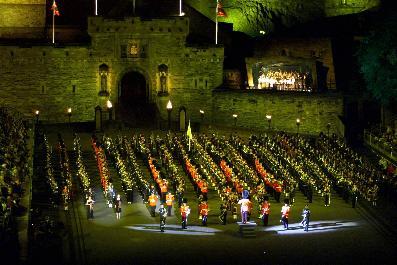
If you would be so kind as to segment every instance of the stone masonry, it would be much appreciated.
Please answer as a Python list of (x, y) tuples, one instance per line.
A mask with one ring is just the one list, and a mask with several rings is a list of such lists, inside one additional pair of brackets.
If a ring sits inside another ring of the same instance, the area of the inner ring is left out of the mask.
[[(145, 77), (147, 86), (147, 101), (155, 105), (159, 111), (161, 119), (167, 120), (166, 104), (170, 99), (174, 107), (170, 117), (176, 125), (179, 121), (179, 110), (186, 110), (187, 120), (197, 123), (201, 121), (200, 110), (205, 110), (205, 121), (232, 127), (234, 123), (231, 114), (238, 114), (237, 127), (260, 130), (267, 128), (266, 114), (272, 115), (272, 128), (294, 132), (296, 117), (301, 119), (300, 132), (316, 134), (326, 130), (326, 124), (331, 123), (330, 132), (336, 132), (343, 135), (343, 127), (338, 116), (343, 115), (343, 101), (341, 96), (335, 93), (322, 94), (308, 93), (295, 93), (249, 90), (222, 90), (224, 50), (222, 46), (191, 46), (185, 42), (189, 32), (189, 17), (178, 17), (147, 19), (136, 17), (129, 17), (121, 19), (106, 19), (102, 17), (88, 17), (88, 34), (91, 38), (88, 43), (62, 46), (48, 44), (0, 45), (0, 105), (4, 105), (22, 112), (27, 119), (34, 119), (34, 110), (40, 110), (40, 121), (47, 123), (62, 123), (68, 121), (67, 109), (72, 108), (71, 122), (94, 122), (96, 106), (106, 109), (106, 103), (109, 99), (113, 103), (114, 109), (118, 107), (122, 79), (127, 73), (138, 72)], [(284, 53), (294, 57), (311, 56), (319, 56), (326, 66), (330, 69), (329, 73), (333, 73), (332, 53), (328, 53), (330, 47), (321, 44), (321, 40), (316, 43), (315, 55), (307, 49), (300, 50), (304, 45), (295, 45), (293, 41), (277, 47), (290, 48)], [(279, 50), (271, 49), (267, 50), (259, 45), (260, 52), (247, 59), (247, 67), (259, 59), (281, 60), (286, 56), (278, 54)], [(166, 93), (161, 93), (160, 69), (164, 64), (167, 68)], [(16, 33), (20, 28), (15, 24)]]
[(0, 0), (0, 38), (43, 38), (45, 31), (46, 5), (46, 0)]
[[(28, 117), (33, 115), (34, 110), (40, 109), (40, 119), (45, 122), (66, 122), (68, 118), (66, 112), (67, 108), (72, 107), (72, 121), (94, 121), (94, 109), (97, 105), (105, 109), (108, 98), (117, 108), (120, 83), (123, 75), (131, 71), (136, 71), (145, 76), (148, 87), (148, 102), (156, 103), (163, 119), (167, 117), (165, 106), (168, 100), (172, 100), (174, 106), (192, 106), (201, 102), (210, 102), (212, 89), (221, 86), (223, 79), (223, 47), (189, 47), (184, 43), (189, 30), (189, 19), (185, 17), (177, 17), (164, 19), (142, 20), (138, 18), (128, 18), (120, 20), (109, 20), (99, 17), (91, 17), (88, 23), (88, 31), (92, 42), (88, 45), (59, 47), (47, 45), (23, 47), (11, 46), (0, 46), (0, 77), (2, 81), (0, 85), (0, 104), (8, 105), (21, 111)], [(169, 94), (158, 96), (160, 81), (157, 67), (164, 63), (169, 69), (167, 82)], [(101, 81), (99, 67), (103, 64), (107, 65), (109, 70), (107, 77), (107, 93), (100, 95)], [(128, 51), (131, 47), (138, 49), (138, 54), (134, 57), (127, 56)]]

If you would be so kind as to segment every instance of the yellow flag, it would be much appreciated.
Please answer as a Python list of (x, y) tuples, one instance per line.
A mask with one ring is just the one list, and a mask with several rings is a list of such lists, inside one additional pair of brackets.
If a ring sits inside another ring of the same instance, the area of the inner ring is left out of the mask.
[(187, 137), (190, 139), (192, 139), (193, 135), (192, 134), (190, 123), (190, 119), (189, 122), (187, 132)]

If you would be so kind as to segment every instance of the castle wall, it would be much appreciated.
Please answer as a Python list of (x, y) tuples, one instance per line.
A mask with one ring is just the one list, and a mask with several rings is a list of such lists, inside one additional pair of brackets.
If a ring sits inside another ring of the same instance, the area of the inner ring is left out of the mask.
[[(71, 122), (94, 121), (94, 110), (97, 105), (106, 110), (106, 101), (110, 100), (117, 109), (121, 78), (130, 71), (138, 71), (145, 76), (148, 87), (148, 101), (156, 104), (163, 119), (167, 119), (166, 105), (169, 99), (173, 102), (172, 120), (177, 123), (180, 108), (186, 108), (187, 118), (194, 122), (200, 121), (200, 110), (205, 110), (205, 120), (221, 125), (232, 126), (232, 113), (238, 114), (237, 126), (261, 130), (267, 128), (266, 114), (272, 114), (272, 127), (279, 130), (296, 131), (296, 117), (301, 119), (300, 132), (317, 133), (325, 130), (327, 123), (331, 124), (330, 132), (342, 131), (338, 115), (342, 115), (343, 104), (341, 96), (332, 94), (282, 93), (273, 93), (269, 91), (240, 90), (236, 91), (213, 91), (223, 83), (223, 48), (214, 46), (204, 47), (191, 47), (186, 45), (185, 40), (189, 32), (189, 21), (186, 17), (146, 20), (135, 18), (127, 18), (118, 20), (93, 17), (88, 20), (88, 33), (92, 39), (89, 45), (57, 47), (46, 45), (28, 47), (0, 46), (0, 105), (5, 105), (19, 110), (28, 118), (34, 119), (34, 110), (40, 110), (40, 120), (51, 123), (68, 121), (67, 108), (72, 108)], [(159, 67), (162, 63), (168, 67), (167, 80), (167, 93), (161, 93)], [(100, 66), (106, 64), (107, 74), (107, 92), (102, 94)], [(268, 54), (257, 54), (255, 58), (280, 57), (276, 48), (267, 50)], [(291, 54), (298, 57), (307, 52), (304, 48), (294, 50), (287, 42)]]
[[(40, 119), (45, 122), (66, 122), (68, 118), (66, 112), (68, 107), (72, 108), (72, 122), (94, 121), (94, 108), (99, 105), (105, 110), (107, 99), (111, 100), (117, 108), (120, 83), (123, 75), (130, 71), (138, 71), (145, 76), (149, 91), (149, 102), (157, 104), (162, 117), (166, 119), (167, 115), (165, 107), (166, 102), (171, 99), (175, 107), (189, 106), (192, 110), (202, 102), (210, 102), (212, 89), (222, 84), (223, 62), (223, 48), (216, 47), (198, 48), (185, 46), (185, 41), (189, 28), (188, 19), (179, 17), (166, 19), (144, 20), (130, 18), (123, 20), (106, 20), (99, 17), (89, 18), (89, 27), (88, 32), (92, 39), (91, 45), (85, 46), (68, 46), (64, 47), (42, 46), (22, 47), (10, 46), (0, 46), (0, 104), (9, 106), (19, 110), (28, 117), (33, 117), (34, 110), (40, 109)], [(167, 81), (168, 93), (159, 95), (160, 86), (158, 66), (165, 63), (168, 67), (168, 76)], [(100, 94), (101, 86), (101, 78), (99, 68), (101, 64), (106, 64), (109, 70), (107, 77), (107, 94)], [(134, 56), (130, 56), (129, 52), (134, 44), (139, 52)], [(173, 119), (177, 120), (177, 111), (174, 111)]]
[(213, 96), (213, 108), (212, 123), (233, 127), (234, 125), (233, 114), (238, 114), (236, 126), (240, 128), (262, 130), (268, 130), (268, 122), (265, 115), (272, 115), (271, 128), (275, 130), (281, 130), (289, 132), (297, 132), (296, 118), (301, 120), (299, 128), (299, 133), (316, 134), (323, 132), (327, 132), (327, 124), (330, 123), (330, 133), (336, 133), (343, 136), (344, 130), (339, 117), (343, 115), (343, 97), (337, 93), (319, 94), (281, 92), (242, 90), (235, 90), (231, 91), (214, 91)]
[(98, 59), (89, 58), (87, 48), (70, 47), (68, 48), (55, 48), (43, 46), (37, 46), (29, 48), (7, 47), (0, 47), (1, 64), (0, 69), (0, 76), (1, 80), (0, 87), (0, 104), (10, 106), (17, 109), (28, 117), (33, 115), (34, 110), (40, 110), (40, 119), (49, 122), (67, 122), (67, 118), (66, 111), (68, 107), (72, 107), (72, 121), (82, 121), (93, 120), (93, 109), (98, 103), (98, 93), (96, 88)]
[(0, 0), (0, 38), (42, 38), (44, 35), (46, 12), (46, 0)]

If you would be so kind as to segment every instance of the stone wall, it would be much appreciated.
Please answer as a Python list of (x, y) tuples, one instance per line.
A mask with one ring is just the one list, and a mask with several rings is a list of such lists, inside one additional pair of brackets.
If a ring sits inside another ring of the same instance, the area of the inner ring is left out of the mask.
[[(92, 38), (89, 45), (57, 47), (47, 45), (27, 47), (7, 46), (0, 46), (0, 104), (6, 105), (16, 108), (27, 116), (33, 118), (33, 113), (36, 109), (40, 110), (40, 119), (45, 122), (67, 122), (68, 118), (66, 111), (68, 107), (72, 108), (72, 121), (94, 121), (94, 108), (98, 105), (105, 109), (108, 98), (117, 108), (120, 83), (123, 75), (131, 71), (136, 71), (142, 73), (148, 85), (148, 96), (149, 102), (158, 104), (161, 115), (164, 119), (168, 116), (164, 105), (169, 99), (173, 101), (175, 108), (185, 106), (198, 106), (204, 102), (210, 102), (212, 89), (221, 86), (223, 77), (223, 47), (189, 47), (185, 45), (185, 40), (189, 30), (189, 20), (185, 17), (179, 17), (163, 19), (143, 20), (136, 18), (128, 18), (120, 20), (110, 20), (97, 17), (89, 18), (89, 27), (88, 32)], [(168, 93), (159, 96), (160, 85), (158, 66), (165, 63), (168, 67)], [(99, 93), (101, 89), (101, 80), (99, 67), (104, 64), (108, 66), (107, 84), (107, 93), (103, 95)], [(127, 55), (132, 43), (136, 44), (139, 51), (136, 57)], [(173, 119), (177, 120), (177, 111), (173, 112)]]
[(271, 128), (277, 130), (281, 130), (289, 132), (297, 132), (296, 118), (300, 119), (299, 133), (316, 134), (322, 131), (327, 133), (327, 124), (330, 123), (330, 133), (334, 132), (344, 136), (344, 132), (339, 117), (343, 115), (343, 97), (337, 93), (315, 94), (294, 92), (296, 93), (244, 90), (229, 90), (227, 91), (214, 91), (213, 96), (212, 107), (213, 111), (212, 122), (216, 124), (233, 127), (234, 123), (233, 114), (238, 114), (236, 126), (242, 128), (260, 130), (267, 130), (269, 125), (265, 115), (272, 115)]
[(0, 0), (0, 38), (42, 38), (44, 34), (46, 14), (46, 0)]
[[(256, 129), (267, 129), (266, 113), (272, 115), (272, 127), (279, 130), (296, 131), (295, 118), (301, 118), (300, 132), (315, 133), (325, 130), (327, 123), (331, 124), (330, 132), (337, 131), (339, 120), (338, 115), (342, 115), (342, 97), (334, 94), (277, 93), (269, 91), (218, 91), (214, 90), (222, 85), (224, 52), (223, 47), (217, 46), (197, 47), (187, 46), (185, 41), (189, 31), (189, 19), (185, 17), (145, 20), (137, 18), (113, 19), (106, 19), (99, 17), (91, 17), (88, 22), (88, 33), (92, 39), (90, 44), (75, 46), (64, 46), (40, 45), (28, 47), (8, 46), (0, 46), (0, 105), (9, 106), (21, 112), (28, 118), (34, 119), (34, 110), (40, 110), (40, 121), (51, 123), (68, 121), (67, 108), (72, 108), (71, 122), (94, 121), (94, 107), (99, 106), (105, 109), (107, 100), (112, 101), (114, 108), (118, 107), (121, 80), (125, 74), (131, 71), (138, 71), (146, 78), (148, 101), (156, 104), (162, 119), (167, 120), (166, 103), (171, 99), (173, 106), (171, 117), (175, 123), (179, 121), (179, 111), (185, 108), (187, 116), (186, 121), (199, 122), (201, 118), (199, 110), (205, 111), (205, 120), (217, 124), (229, 126), (233, 124), (232, 113), (238, 114), (237, 126)], [(160, 82), (159, 67), (162, 63), (168, 67), (167, 78), (167, 93), (160, 93)], [(101, 72), (104, 68), (107, 72), (107, 93), (101, 93)]]
[(98, 103), (98, 94), (96, 90), (96, 75), (97, 69), (96, 65), (100, 62), (99, 59), (89, 58), (87, 48), (81, 47), (54, 48), (47, 46), (35, 46), (28, 48), (10, 47), (0, 47), (0, 77), (2, 81), (0, 84), (0, 103), (17, 109), (28, 117), (33, 115), (34, 110), (40, 110), (40, 119), (49, 122), (67, 122), (67, 118), (66, 111), (68, 107), (72, 107), (72, 121), (82, 121), (93, 120), (93, 112), (94, 108)]

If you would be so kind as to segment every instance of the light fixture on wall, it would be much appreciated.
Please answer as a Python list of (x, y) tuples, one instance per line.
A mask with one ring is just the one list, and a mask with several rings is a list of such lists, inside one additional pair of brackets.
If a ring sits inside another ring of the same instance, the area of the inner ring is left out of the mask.
[(72, 112), (72, 108), (70, 107), (68, 107), (67, 110), (68, 119), (69, 125), (70, 127)]
[(107, 100), (107, 107), (109, 115), (109, 119), (111, 122), (112, 118), (112, 108), (113, 106), (110, 100)]
[(268, 128), (270, 131), (271, 125), (272, 116), (268, 114), (267, 113), (266, 118), (268, 122)]
[(36, 120), (36, 124), (40, 123), (39, 122), (39, 117), (40, 111), (38, 110), (35, 111)]
[(297, 134), (299, 134), (299, 130), (300, 122), (301, 122), (299, 118), (297, 118), (296, 121), (297, 130)]
[(200, 113), (201, 118), (201, 122), (203, 122), (205, 112), (204, 111), (200, 109), (199, 111)]
[(169, 100), (166, 107), (168, 114), (168, 130), (172, 129), (171, 128), (171, 112), (173, 108), (171, 101), (172, 100)]
[(234, 120), (234, 126), (236, 129), (237, 119), (238, 115), (237, 114), (233, 114), (232, 116)]

